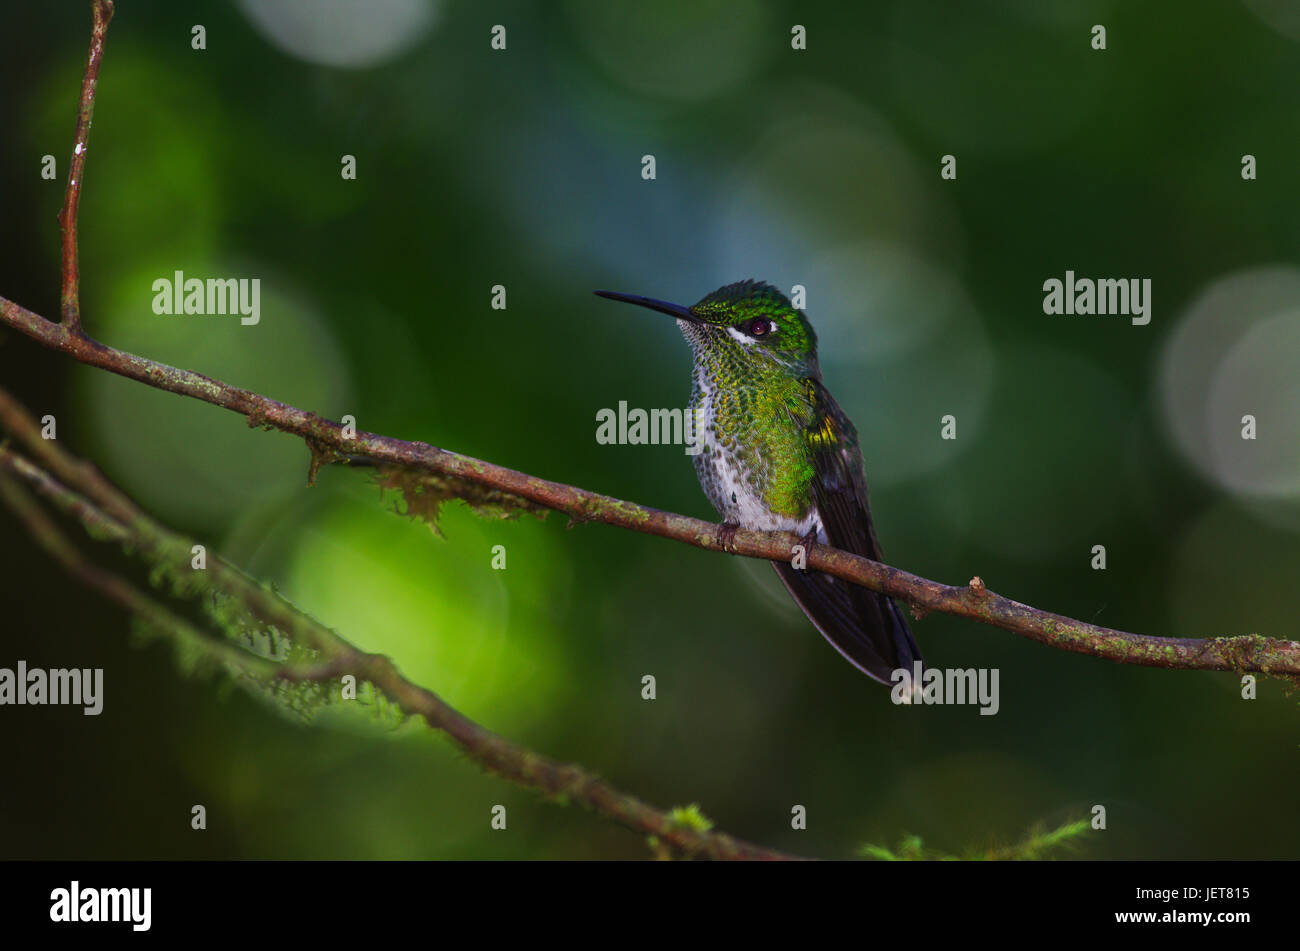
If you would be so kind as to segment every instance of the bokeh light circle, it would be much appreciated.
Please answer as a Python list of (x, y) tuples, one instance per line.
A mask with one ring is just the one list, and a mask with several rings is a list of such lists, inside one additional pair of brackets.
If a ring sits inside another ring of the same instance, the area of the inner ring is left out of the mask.
[(298, 0), (239, 0), (239, 6), (257, 31), (271, 43), (289, 55), (323, 66), (354, 68), (372, 67), (396, 57), (419, 42), (437, 19), (438, 5), (432, 0), (313, 0), (309, 3)]
[[(1202, 475), (1226, 491), (1246, 496), (1282, 498), (1300, 496), (1300, 323), (1300, 270), (1290, 267), (1266, 267), (1237, 272), (1210, 284), (1186, 309), (1162, 352), (1159, 382), (1163, 420), (1177, 447)], [(1243, 416), (1255, 417), (1256, 439), (1243, 439)]]

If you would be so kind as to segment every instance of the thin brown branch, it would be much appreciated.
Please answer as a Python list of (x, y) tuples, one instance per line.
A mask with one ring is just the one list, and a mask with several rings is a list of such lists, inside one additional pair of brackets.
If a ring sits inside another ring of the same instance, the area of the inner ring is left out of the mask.
[[(515, 495), (580, 521), (593, 521), (679, 541), (699, 548), (770, 560), (789, 560), (802, 539), (790, 533), (741, 530), (724, 546), (716, 524), (648, 507), (524, 473), (425, 444), (364, 432), (348, 436), (340, 423), (211, 378), (107, 347), (0, 297), (0, 321), (86, 365), (98, 367), (175, 394), (195, 398), (245, 415), (250, 425), (268, 427), (303, 438), (315, 455), (325, 451), (369, 458), (389, 464), (460, 479)], [(901, 599), (923, 611), (937, 611), (993, 625), (1052, 647), (1129, 664), (1177, 669), (1243, 671), (1300, 676), (1300, 642), (1249, 635), (1197, 639), (1153, 636), (1106, 628), (1031, 607), (992, 592), (977, 578), (969, 585), (949, 586), (834, 548), (815, 544), (808, 553), (808, 567)]]
[[(56, 527), (17, 485), (20, 481), (99, 537), (114, 540), (154, 565), (166, 564), (186, 570), (194, 542), (153, 521), (93, 467), (76, 459), (52, 443), (42, 441), (30, 415), (6, 393), (0, 389), (0, 425), (71, 481), (66, 486), (42, 467), (0, 445), (0, 500), (9, 504), (40, 544), (77, 578), (162, 630), (186, 637), (222, 659), (255, 674), (291, 681), (329, 681), (348, 673), (369, 682), (405, 712), (421, 717), (431, 727), (445, 733), (466, 755), (487, 770), (553, 799), (570, 800), (684, 855), (721, 860), (785, 860), (799, 858), (718, 832), (699, 830), (675, 821), (674, 817), (617, 788), (577, 765), (558, 762), (510, 741), (463, 715), (433, 692), (406, 679), (388, 657), (363, 651), (216, 555), (209, 555), (207, 570), (214, 588), (236, 600), (251, 614), (285, 632), (291, 638), (319, 650), (325, 660), (311, 667), (285, 665), (270, 671), (265, 659), (203, 636), (177, 616), (134, 590), (128, 583), (96, 567), (60, 536)], [(118, 510), (137, 513), (128, 522), (119, 521), (91, 499), (110, 501)]]
[(95, 97), (107, 30), (114, 12), (114, 0), (92, 0), (93, 23), (90, 46), (80, 95), (68, 181), (59, 218), (62, 236), (62, 263), (61, 318), (63, 324), (73, 333), (81, 333), (79, 285), (78, 239), (77, 233), (79, 206), (89, 134), (92, 122)]

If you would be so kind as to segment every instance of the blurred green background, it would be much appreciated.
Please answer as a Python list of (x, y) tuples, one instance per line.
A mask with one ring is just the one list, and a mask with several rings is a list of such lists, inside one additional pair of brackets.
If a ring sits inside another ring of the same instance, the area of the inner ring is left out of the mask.
[[(746, 276), (806, 288), (828, 384), (862, 431), (877, 526), (892, 564), (955, 584), (979, 573), (997, 592), (1067, 615), (1147, 634), (1297, 633), (1294, 586), (1300, 566), (1300, 191), (1300, 18), (1284, 3), (994, 3), (567, 2), (120, 2), (105, 56), (81, 207), (83, 314), (97, 339), (386, 434), (416, 439), (653, 506), (714, 519), (681, 446), (597, 446), (597, 409), (684, 406), (689, 390), (689, 351), (670, 323), (591, 297), (602, 286), (687, 302)], [(360, 472), (331, 470), (306, 489), (307, 450), (294, 438), (250, 429), (241, 417), (75, 365), (8, 331), (0, 337), (0, 377), (37, 415), (56, 414), (62, 445), (92, 459), (160, 519), (203, 540), (490, 728), (561, 760), (575, 760), (661, 807), (696, 802), (723, 830), (782, 849), (832, 858), (912, 832), (944, 851), (975, 848), (1108, 807), (1108, 827), (1081, 854), (1101, 858), (1294, 858), (1298, 847), (1296, 698), (1270, 679), (1246, 702), (1233, 675), (1130, 668), (1052, 650), (989, 627), (934, 614), (913, 626), (931, 664), (1001, 669), (1001, 710), (902, 706), (839, 658), (787, 599), (769, 567), (597, 525), (487, 521), (451, 505), (440, 538), (385, 509)], [(9, 765), (0, 808), (0, 856), (28, 858), (641, 858), (638, 836), (485, 775), (419, 723), (393, 731), (341, 714), (304, 727), (239, 689), (180, 676), (166, 643), (132, 646), (127, 617), (72, 582), (1, 512), (3, 665), (105, 667), (106, 711), (95, 719), (74, 708), (0, 708), (0, 737)], [(89, 28), (88, 3), (6, 4), (0, 14), (0, 293), (49, 317), (58, 314), (58, 212)], [(178, 269), (190, 276), (260, 277), (262, 321), (153, 315), (151, 282)], [(1042, 283), (1071, 269), (1080, 276), (1152, 279), (1153, 320), (1044, 316)], [(207, 805), (208, 831), (190, 831), (192, 804)], [(1238, 438), (1244, 413), (1258, 416), (1258, 441)], [(492, 805), (508, 806), (508, 831), (489, 829)], [(1241, 180), (1241, 155), (1257, 156), (1259, 180)], [(40, 179), (42, 155), (58, 158), (58, 181)], [(942, 155), (956, 155), (958, 180), (940, 180)], [(792, 805), (808, 807), (807, 831), (790, 829)], [(807, 51), (790, 49), (791, 25), (807, 27)], [(642, 675), (656, 675), (658, 700), (640, 699)], [(492, 25), (507, 27), (507, 50), (489, 49)], [(1089, 568), (1094, 544), (1107, 546), (1107, 571)], [(958, 418), (957, 440), (938, 438), (945, 414)], [(1092, 25), (1107, 26), (1107, 50), (1090, 48)], [(342, 155), (357, 156), (357, 180), (340, 178)], [(507, 310), (489, 308), (494, 284), (507, 287)], [(190, 48), (193, 24), (206, 26), (206, 51)], [(657, 180), (640, 178), (644, 154), (656, 156)], [(507, 547), (507, 570), (490, 570), (496, 544)]]

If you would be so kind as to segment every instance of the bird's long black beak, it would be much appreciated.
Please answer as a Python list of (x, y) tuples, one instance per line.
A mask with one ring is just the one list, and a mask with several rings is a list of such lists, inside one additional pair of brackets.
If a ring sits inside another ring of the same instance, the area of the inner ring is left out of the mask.
[(595, 290), (595, 295), (613, 300), (629, 303), (644, 307), (693, 323), (703, 323), (702, 319), (693, 314), (687, 307), (647, 297), (603, 290)]

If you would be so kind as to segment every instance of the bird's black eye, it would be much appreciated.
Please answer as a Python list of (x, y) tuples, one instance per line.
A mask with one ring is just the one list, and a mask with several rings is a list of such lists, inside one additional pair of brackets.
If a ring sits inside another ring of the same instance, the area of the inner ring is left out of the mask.
[(758, 337), (764, 336), (772, 332), (775, 328), (774, 324), (765, 318), (755, 318), (748, 323), (746, 330), (751, 336)]

